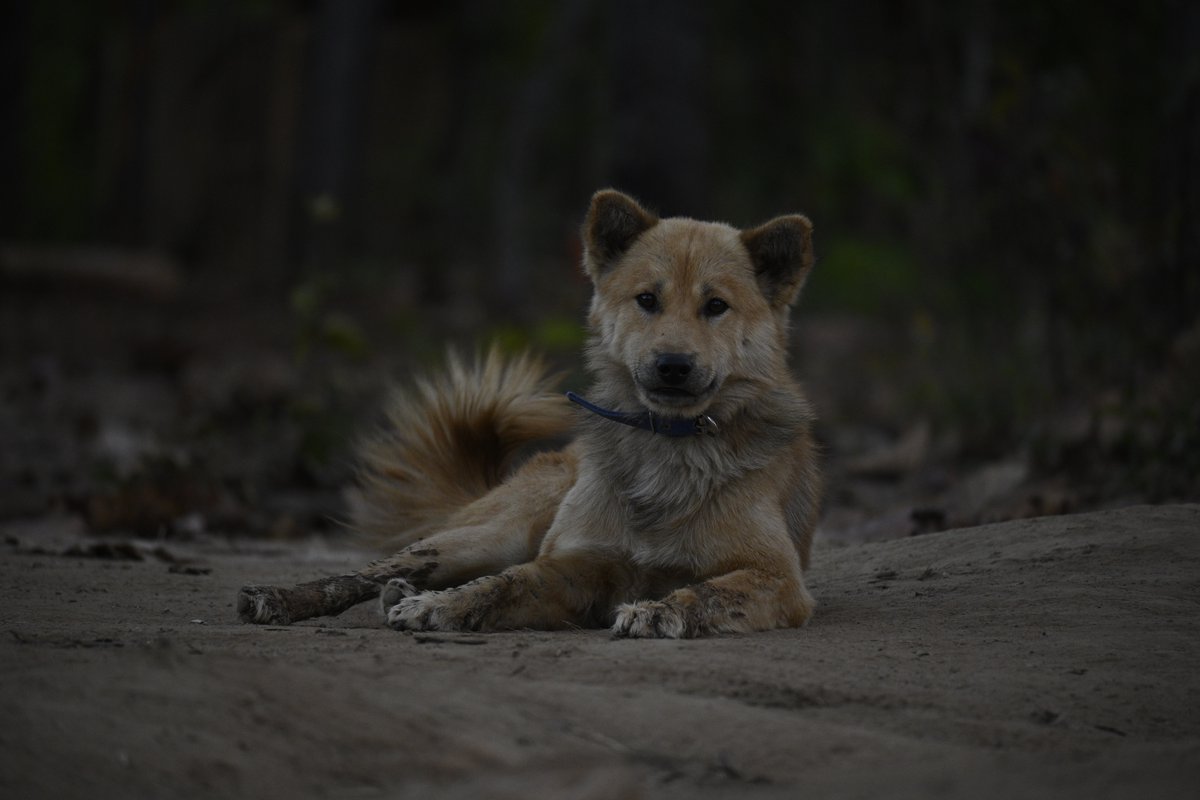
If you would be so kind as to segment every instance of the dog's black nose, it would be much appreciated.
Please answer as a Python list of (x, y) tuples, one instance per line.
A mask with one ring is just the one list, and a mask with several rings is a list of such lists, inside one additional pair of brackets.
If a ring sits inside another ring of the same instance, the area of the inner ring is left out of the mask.
[(686, 381), (693, 366), (691, 357), (678, 353), (665, 353), (658, 356), (656, 366), (660, 379), (666, 384), (673, 386), (681, 385)]

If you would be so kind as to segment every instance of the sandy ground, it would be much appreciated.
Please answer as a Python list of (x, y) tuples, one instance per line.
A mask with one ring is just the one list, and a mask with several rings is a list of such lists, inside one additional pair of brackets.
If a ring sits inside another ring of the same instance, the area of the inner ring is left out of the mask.
[(1193, 797), (1200, 772), (1200, 505), (1148, 507), (1021, 521), (858, 546), (820, 549), (811, 577), (819, 613), (806, 629), (692, 641), (613, 641), (603, 632), (405, 635), (383, 628), (373, 606), (287, 628), (242, 626), (233, 613), (236, 590), (244, 583), (296, 581), (356, 567), (364, 556), (314, 544), (273, 547), (211, 542), (115, 551), (141, 560), (61, 555), (70, 520), (6, 526), (1, 568), (0, 794), (6, 797), (646, 797)]

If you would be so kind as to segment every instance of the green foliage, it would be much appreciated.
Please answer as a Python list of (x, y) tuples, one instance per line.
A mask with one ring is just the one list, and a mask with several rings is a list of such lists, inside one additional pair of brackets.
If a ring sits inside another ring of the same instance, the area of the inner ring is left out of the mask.
[(912, 158), (903, 141), (903, 133), (892, 120), (879, 116), (834, 109), (831, 113), (821, 115), (811, 134), (812, 150), (810, 165), (818, 185), (838, 199), (840, 205), (850, 207), (864, 200), (863, 193), (867, 193), (873, 202), (896, 208), (903, 208), (915, 202), (919, 196), (919, 186), (913, 174)]
[(565, 317), (550, 317), (531, 327), (521, 327), (509, 325), (503, 325), (494, 329), (487, 338), (506, 352), (515, 353), (530, 349), (548, 353), (570, 353), (580, 350), (586, 339), (586, 331), (577, 320)]
[(369, 354), (370, 346), (364, 330), (354, 318), (344, 313), (332, 311), (325, 314), (321, 321), (319, 331), (321, 340), (326, 346), (355, 360), (362, 360)]
[(808, 289), (806, 305), (821, 309), (835, 309), (845, 312), (859, 312), (875, 315), (911, 308), (920, 301), (919, 295), (923, 283), (919, 265), (911, 252), (899, 243), (871, 241), (846, 237), (824, 243)]
[(102, 34), (102, 5), (80, 0), (73, 2), (31, 3), (31, 33), (37, 44), (30, 52), (24, 106), (20, 129), (28, 233), (41, 237), (72, 240), (87, 235), (94, 201), (94, 121), (86, 117), (93, 78), (90, 58)]
[(309, 478), (321, 482), (322, 476), (330, 470), (335, 460), (345, 458), (348, 443), (355, 432), (356, 421), (348, 411), (342, 407), (336, 394), (331, 387), (326, 387), (325, 391), (294, 399), (287, 407), (288, 419), (299, 435), (295, 445), (297, 463), (307, 474)]
[(302, 361), (308, 358), (316, 348), (323, 348), (360, 362), (370, 354), (370, 342), (361, 324), (347, 313), (328, 307), (334, 282), (331, 277), (318, 275), (296, 286), (290, 296), (290, 305), (296, 320), (296, 355)]

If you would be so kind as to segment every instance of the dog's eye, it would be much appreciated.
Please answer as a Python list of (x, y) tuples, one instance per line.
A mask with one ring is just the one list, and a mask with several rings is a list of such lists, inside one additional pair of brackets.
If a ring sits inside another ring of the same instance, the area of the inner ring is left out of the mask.
[(656, 311), (659, 305), (657, 296), (652, 293), (643, 293), (636, 296), (636, 301), (641, 308), (647, 311)]
[(729, 310), (729, 306), (727, 302), (719, 298), (713, 298), (708, 301), (704, 307), (704, 315), (710, 317), (717, 317)]

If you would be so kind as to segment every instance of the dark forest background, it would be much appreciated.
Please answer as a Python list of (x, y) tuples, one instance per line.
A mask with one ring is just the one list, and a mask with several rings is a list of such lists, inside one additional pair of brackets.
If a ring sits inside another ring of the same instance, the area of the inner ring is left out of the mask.
[(1140, 501), (1200, 498), (1200, 5), (1188, 2), (713, 2), (606, 0), (519, 2), (102, 2), (6, 2), (0, 10), (0, 262), (3, 374), (0, 517), (77, 513), (91, 531), (183, 535), (209, 529), (285, 535), (324, 527), (353, 503), (351, 442), (371, 429), (385, 384), (438, 361), (447, 343), (537, 348), (568, 367), (576, 363), (587, 287), (579, 271), (578, 225), (592, 190), (615, 185), (662, 213), (748, 225), (797, 210), (815, 220), (818, 264), (795, 317), (795, 367), (816, 400), (832, 479), (825, 529), (848, 539), (898, 535), (988, 519)]

